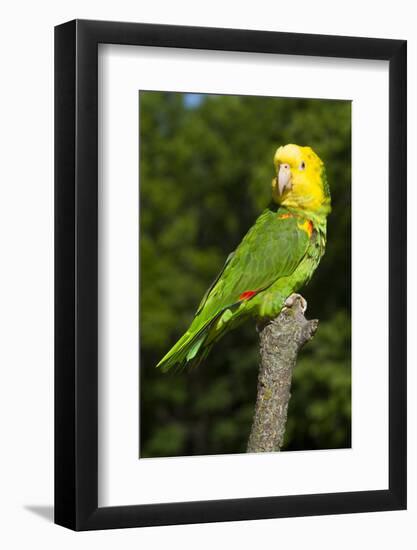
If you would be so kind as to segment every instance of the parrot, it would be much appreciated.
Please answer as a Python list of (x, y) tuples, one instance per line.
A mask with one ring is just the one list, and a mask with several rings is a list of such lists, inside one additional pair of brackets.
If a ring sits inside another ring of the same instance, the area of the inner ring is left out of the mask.
[(214, 344), (225, 334), (252, 317), (258, 322), (273, 319), (286, 307), (292, 307), (296, 298), (300, 299), (303, 313), (308, 303), (296, 292), (309, 282), (325, 252), (326, 242), (327, 217), (331, 210), (331, 197), (324, 164), (311, 147), (288, 144), (277, 148), (273, 159), (276, 175), (272, 181), (272, 198), (269, 206), (262, 212), (236, 248), (227, 258), (223, 267), (203, 297), (188, 329), (157, 365), (164, 373), (173, 367), (196, 367), (206, 358)]

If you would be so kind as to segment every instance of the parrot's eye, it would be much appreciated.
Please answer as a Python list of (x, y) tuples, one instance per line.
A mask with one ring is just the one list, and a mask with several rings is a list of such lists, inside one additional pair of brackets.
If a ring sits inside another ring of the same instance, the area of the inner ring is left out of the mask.
[(300, 170), (304, 170), (305, 168), (305, 163), (306, 162), (302, 161), (299, 168)]

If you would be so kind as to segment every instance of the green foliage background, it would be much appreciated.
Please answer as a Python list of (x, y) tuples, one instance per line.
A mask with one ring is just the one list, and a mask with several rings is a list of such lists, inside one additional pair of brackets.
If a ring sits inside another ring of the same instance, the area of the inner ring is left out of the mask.
[(309, 304), (308, 316), (321, 319), (315, 339), (302, 350), (294, 375), (284, 450), (339, 448), (350, 446), (351, 393), (350, 336), (351, 104), (347, 101), (183, 94), (162, 92), (140, 92), (140, 457), (147, 457), (245, 452), (256, 395), (258, 360), (257, 336), (254, 323), (248, 323), (228, 335), (217, 344), (204, 364), (194, 371), (161, 373), (154, 366), (188, 327), (199, 301), (225, 260), (270, 200), (271, 181), (274, 174), (272, 159), (277, 146), (288, 143), (310, 145), (325, 162), (332, 195), (333, 210), (328, 220), (328, 243), (326, 253), (311, 282), (302, 292)]

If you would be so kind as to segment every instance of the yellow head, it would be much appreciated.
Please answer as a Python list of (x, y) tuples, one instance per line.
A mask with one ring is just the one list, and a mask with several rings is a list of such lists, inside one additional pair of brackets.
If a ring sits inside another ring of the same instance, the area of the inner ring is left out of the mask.
[(287, 207), (327, 214), (330, 210), (330, 195), (323, 162), (310, 147), (304, 147), (292, 144), (288, 144), (277, 149), (273, 160), (277, 171), (277, 177), (272, 180), (272, 195), (275, 202)]

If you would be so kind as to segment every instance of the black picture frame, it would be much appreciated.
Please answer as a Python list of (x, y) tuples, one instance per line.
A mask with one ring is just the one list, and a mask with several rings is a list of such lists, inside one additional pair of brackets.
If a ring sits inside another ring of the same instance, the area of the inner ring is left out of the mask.
[[(187, 27), (98, 21), (74, 20), (55, 27), (55, 523), (76, 530), (85, 530), (302, 516), (406, 509), (406, 41), (227, 29)], [(385, 490), (237, 499), (112, 507), (98, 507), (98, 349), (98, 288), (98, 45), (103, 43), (329, 57), (380, 60), (389, 61), (389, 476), (389, 488)]]

